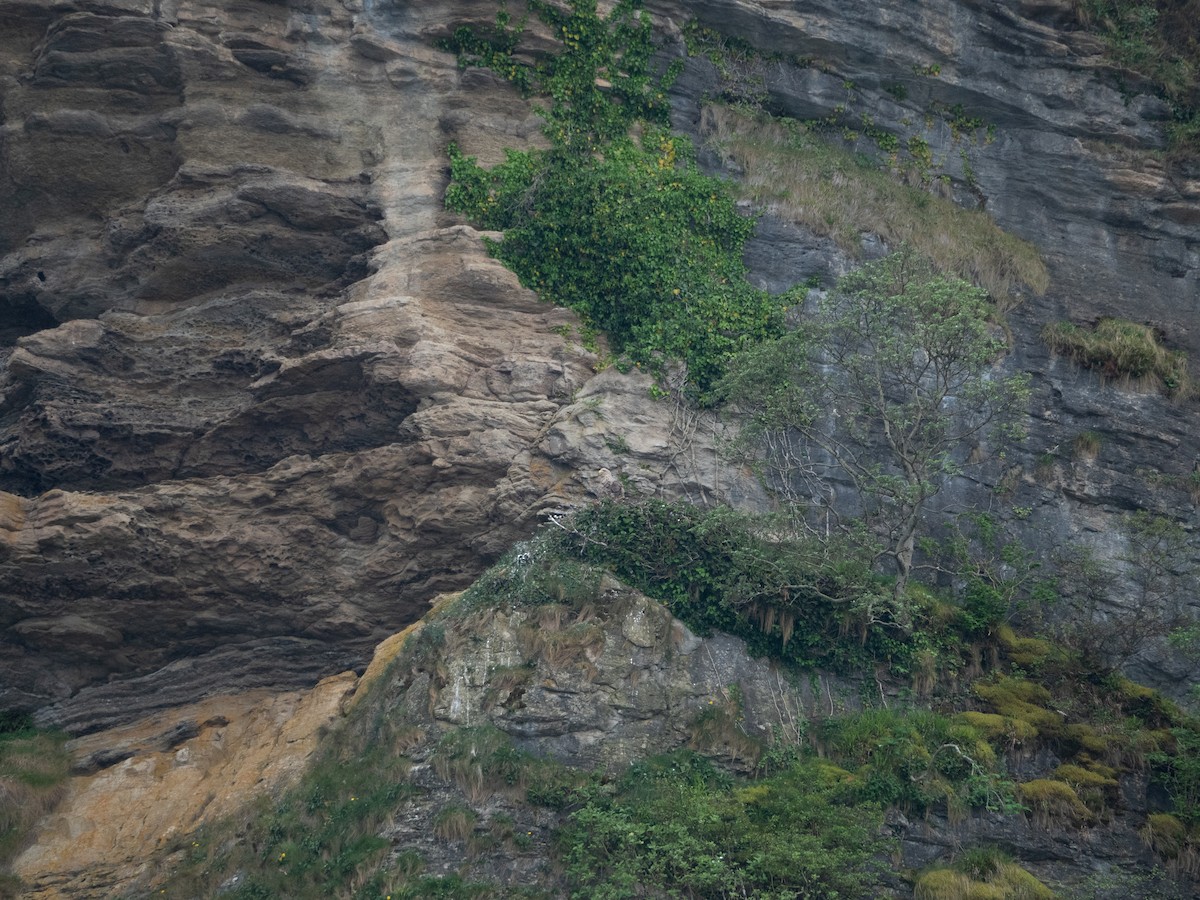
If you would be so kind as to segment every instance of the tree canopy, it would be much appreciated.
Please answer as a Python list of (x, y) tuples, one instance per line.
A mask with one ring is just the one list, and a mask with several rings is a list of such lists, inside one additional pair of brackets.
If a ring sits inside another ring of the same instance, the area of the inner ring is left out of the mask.
[[(828, 530), (846, 504), (835, 506), (831, 495), (838, 483), (852, 485), (861, 515), (879, 539), (878, 557), (892, 562), (896, 579), (895, 600), (900, 600), (912, 569), (915, 543), (923, 509), (949, 477), (960, 472), (988, 439), (1000, 446), (1018, 437), (1029, 390), (1026, 376), (1002, 374), (997, 365), (1007, 346), (989, 319), (987, 293), (962, 280), (937, 273), (928, 261), (905, 249), (847, 275), (793, 331), (741, 354), (720, 386), (722, 394), (747, 417), (738, 445), (761, 463), (770, 485), (813, 523), (813, 509), (821, 510)], [(896, 607), (890, 614), (904, 625), (904, 612)]]

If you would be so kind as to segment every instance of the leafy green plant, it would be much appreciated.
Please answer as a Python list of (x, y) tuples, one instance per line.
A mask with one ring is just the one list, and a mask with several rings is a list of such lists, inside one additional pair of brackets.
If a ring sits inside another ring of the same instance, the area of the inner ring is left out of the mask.
[(938, 806), (945, 806), (952, 815), (959, 815), (973, 806), (1008, 812), (1018, 809), (1012, 782), (1002, 773), (996, 753), (985, 733), (963, 719), (955, 720), (927, 710), (915, 709), (875, 709), (822, 721), (816, 736), (818, 745), (856, 776), (847, 788), (860, 801), (900, 807), (919, 814)]
[(1200, 8), (1194, 0), (1075, 0), (1075, 10), (1080, 22), (1105, 38), (1109, 54), (1119, 65), (1153, 80), (1157, 93), (1170, 105), (1173, 120), (1168, 131), (1173, 150), (1181, 154), (1192, 155), (1200, 151)]
[[(621, 0), (606, 18), (597, 14), (595, 0), (572, 0), (567, 11), (538, 2), (530, 8), (561, 40), (561, 52), (530, 70), (512, 54), (516, 44), (508, 30), (502, 40), (458, 32), (448, 48), (458, 51), (461, 63), (485, 65), (524, 86), (552, 99), (545, 116), (549, 151), (508, 152), (505, 162), (488, 171), (450, 146), (451, 178), (445, 205), (483, 228), (504, 231), (504, 241), (490, 245), (496, 256), (544, 299), (574, 309), (592, 326), (605, 330), (615, 350), (656, 368), (662, 357), (686, 361), (690, 380), (704, 390), (723, 370), (725, 360), (744, 347), (779, 332), (782, 305), (748, 283), (740, 252), (754, 225), (738, 214), (725, 184), (697, 171), (689, 142), (664, 130), (666, 82), (649, 77), (650, 25), (632, 0)], [(641, 140), (628, 136), (635, 122), (641, 123)]]
[(1160, 751), (1152, 756), (1157, 778), (1166, 786), (1172, 797), (1173, 811), (1176, 817), (1190, 828), (1200, 827), (1200, 722), (1190, 717), (1181, 720), (1171, 731), (1174, 746), (1170, 748), (1171, 752)]
[[(1011, 524), (1006, 525), (988, 513), (971, 512), (958, 515), (942, 533), (921, 538), (920, 548), (929, 566), (961, 583), (956, 597), (959, 608), (959, 626), (966, 636), (976, 640), (998, 632), (1013, 617), (1033, 613), (1056, 596), (1053, 586), (1036, 554), (1022, 543)], [(1014, 509), (1014, 518), (1021, 518)]]
[(573, 897), (615, 900), (646, 892), (717, 898), (755, 897), (849, 897), (870, 895), (878, 873), (877, 855), (885, 848), (876, 835), (882, 817), (875, 807), (841, 805), (846, 774), (820, 762), (804, 761), (773, 777), (741, 786), (694, 754), (678, 753), (634, 765), (619, 782), (614, 795), (599, 795), (572, 815), (561, 835), (560, 849)]

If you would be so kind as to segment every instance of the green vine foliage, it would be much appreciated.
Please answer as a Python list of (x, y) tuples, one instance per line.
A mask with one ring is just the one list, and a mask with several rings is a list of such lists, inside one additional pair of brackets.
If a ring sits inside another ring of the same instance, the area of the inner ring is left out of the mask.
[(741, 254), (754, 222), (739, 215), (726, 184), (698, 172), (690, 142), (667, 131), (665, 91), (674, 73), (655, 80), (648, 72), (653, 46), (648, 18), (638, 14), (636, 1), (624, 0), (604, 19), (591, 0), (572, 0), (568, 13), (535, 1), (529, 8), (560, 38), (561, 52), (531, 69), (513, 56), (520, 32), (502, 11), (493, 35), (482, 37), (462, 28), (445, 47), (458, 53), (462, 65), (484, 65), (524, 89), (550, 98), (544, 131), (552, 146), (544, 151), (508, 151), (504, 162), (487, 171), (453, 145), (449, 149), (452, 178), (444, 199), (448, 209), (461, 213), (480, 228), (505, 232), (503, 240), (492, 244), (492, 252), (545, 300), (574, 309), (591, 325), (606, 331), (615, 351), (654, 368), (665, 358), (685, 361), (691, 382), (703, 391), (722, 374), (726, 361), (740, 350), (781, 332), (783, 303), (748, 283)]

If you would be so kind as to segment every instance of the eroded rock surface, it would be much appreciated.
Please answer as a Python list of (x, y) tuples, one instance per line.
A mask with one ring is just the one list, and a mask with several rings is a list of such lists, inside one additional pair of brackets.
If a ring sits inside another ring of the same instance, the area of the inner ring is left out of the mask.
[(260, 691), (212, 697), (195, 704), (185, 704), (112, 731), (71, 742), (76, 770), (56, 811), (43, 820), (36, 843), (18, 858), (13, 869), (30, 887), (26, 897), (107, 897), (137, 878), (155, 852), (184, 853), (191, 844), (185, 837), (201, 825), (238, 812), (260, 795), (279, 795), (301, 773), (358, 680), (352, 671), (327, 678), (309, 691), (279, 693)]
[[(486, 159), (540, 136), (531, 105), (488, 75), (458, 72), (453, 58), (430, 47), (453, 19), (492, 17), (490, 4), (238, 4), (1, 3), (4, 89), (2, 177), (7, 184), (0, 264), (0, 485), (3, 501), (2, 704), (40, 710), (39, 721), (82, 732), (217, 691), (298, 685), (363, 662), (374, 641), (417, 617), (437, 591), (466, 585), (488, 562), (535, 526), (541, 513), (611, 489), (622, 463), (591, 437), (576, 451), (569, 410), (548, 445), (546, 430), (587, 384), (596, 358), (577, 343), (574, 316), (540, 303), (487, 254), (477, 233), (441, 213), (445, 143), (452, 139)], [(639, 398), (632, 411), (610, 412), (610, 425), (667, 435), (674, 410), (651, 403), (647, 379), (612, 374), (603, 383)], [(653, 489), (680, 477), (655, 436), (638, 484)]]

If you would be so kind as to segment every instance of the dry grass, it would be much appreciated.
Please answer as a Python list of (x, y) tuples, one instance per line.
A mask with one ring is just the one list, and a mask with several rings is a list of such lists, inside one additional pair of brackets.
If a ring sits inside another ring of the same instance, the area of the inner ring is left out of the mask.
[(1148, 816), (1147, 821), (1140, 833), (1144, 841), (1157, 855), (1166, 860), (1169, 870), (1193, 878), (1200, 876), (1200, 831), (1194, 828), (1190, 834), (1185, 825), (1174, 815), (1163, 813), (1156, 813)]
[(472, 835), (477, 817), (473, 811), (461, 805), (453, 805), (441, 809), (434, 818), (432, 823), (434, 834), (441, 840), (445, 842), (460, 842), (465, 841)]
[(729, 107), (713, 105), (705, 109), (702, 130), (712, 146), (739, 165), (745, 174), (736, 187), (749, 199), (836, 242), (851, 255), (861, 252), (861, 234), (872, 232), (894, 247), (907, 243), (932, 260), (940, 270), (969, 280), (988, 290), (1002, 313), (1019, 303), (1015, 291), (1022, 285), (1041, 295), (1048, 286), (1049, 275), (1035, 246), (1001, 230), (985, 212), (966, 210), (919, 187), (904, 184), (870, 162), (830, 144), (797, 122), (779, 120)]
[(530, 658), (543, 660), (552, 670), (577, 665), (586, 669), (591, 665), (591, 658), (600, 653), (606, 641), (606, 635), (601, 627), (580, 617), (578, 621), (565, 627), (538, 627), (534, 622), (523, 626), (517, 631), (523, 652)]
[(71, 759), (64, 746), (65, 735), (31, 731), (24, 733), (0, 736), (0, 868), (22, 849), (30, 829), (35, 822), (54, 807), (65, 791)]
[(1080, 366), (1099, 372), (1102, 376), (1134, 390), (1147, 391), (1161, 391), (1174, 399), (1184, 400), (1195, 397), (1198, 391), (1188, 372), (1186, 354), (1163, 347), (1154, 329), (1150, 326), (1113, 318), (1101, 318), (1092, 328), (1082, 327), (1069, 322), (1049, 323), (1042, 331), (1043, 340), (1055, 352), (1068, 356)]
[(1074, 458), (1084, 460), (1093, 460), (1098, 457), (1102, 444), (1100, 435), (1093, 431), (1082, 431), (1073, 439), (1072, 446)]

